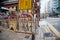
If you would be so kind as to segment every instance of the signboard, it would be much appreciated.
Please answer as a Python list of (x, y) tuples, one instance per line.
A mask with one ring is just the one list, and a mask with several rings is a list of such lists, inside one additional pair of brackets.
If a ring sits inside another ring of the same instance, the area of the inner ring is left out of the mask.
[(21, 10), (31, 9), (32, 7), (32, 0), (19, 0), (18, 3), (18, 9)]

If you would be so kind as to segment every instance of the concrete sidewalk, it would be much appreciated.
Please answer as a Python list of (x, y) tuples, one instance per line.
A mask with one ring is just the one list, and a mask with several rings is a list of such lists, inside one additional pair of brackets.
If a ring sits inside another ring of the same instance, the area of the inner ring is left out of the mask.
[(21, 33), (17, 33), (11, 30), (0, 28), (1, 32), (0, 33), (0, 40), (31, 40), (31, 36), (33, 36), (31, 34), (27, 34)]

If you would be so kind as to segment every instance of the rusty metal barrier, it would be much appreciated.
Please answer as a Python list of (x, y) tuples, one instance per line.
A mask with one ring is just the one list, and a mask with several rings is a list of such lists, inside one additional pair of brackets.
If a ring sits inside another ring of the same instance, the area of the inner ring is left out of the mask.
[(29, 17), (25, 15), (21, 15), (18, 19), (17, 22), (18, 20), (19, 30), (17, 32), (21, 33), (25, 33), (32, 34), (36, 33), (36, 24), (37, 20), (35, 20), (35, 22), (31, 16)]
[(8, 18), (5, 22), (7, 21), (7, 28), (12, 30), (18, 33), (23, 33), (32, 34), (36, 33), (36, 31), (38, 20), (36, 20), (34, 21), (32, 17), (23, 16), (21, 15), (20, 17), (16, 16), (13, 18), (8, 17)]
[(19, 32), (29, 33), (33, 33), (32, 30), (33, 20), (30, 19), (32, 18), (24, 17), (20, 17), (18, 23), (19, 21)]
[(8, 25), (10, 30), (18, 31), (17, 30), (17, 16), (11, 17), (9, 15), (8, 20)]

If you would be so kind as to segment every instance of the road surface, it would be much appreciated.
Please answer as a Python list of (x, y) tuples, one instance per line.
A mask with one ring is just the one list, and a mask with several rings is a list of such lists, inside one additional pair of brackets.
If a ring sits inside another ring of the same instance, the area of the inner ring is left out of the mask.
[(47, 18), (46, 20), (51, 24), (60, 32), (60, 18)]

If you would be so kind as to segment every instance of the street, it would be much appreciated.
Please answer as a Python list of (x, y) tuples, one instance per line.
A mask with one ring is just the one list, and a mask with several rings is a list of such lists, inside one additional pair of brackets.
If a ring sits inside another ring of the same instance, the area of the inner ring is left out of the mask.
[[(60, 20), (60, 18), (50, 18), (50, 17), (47, 18), (46, 19), (41, 19), (41, 21), (39, 22), (39, 26), (41, 26), (38, 28), (39, 29), (39, 35), (41, 35), (40, 38), (46, 38), (46, 40), (48, 40), (48, 39), (50, 40), (51, 38), (49, 39), (48, 37), (52, 37), (53, 40), (56, 40), (57, 38), (60, 38), (60, 25), (59, 24), (60, 24), (59, 20)], [(42, 35), (41, 34), (42, 34)], [(45, 36), (44, 35), (45, 35)], [(42, 36), (43, 36), (43, 37)], [(47, 37), (47, 38), (46, 37)], [(55, 39), (54, 39), (55, 38)], [(44, 39), (43, 40), (44, 40)]]
[(47, 18), (46, 20), (50, 23), (60, 32), (60, 18)]
[(60, 0), (0, 0), (0, 40), (60, 40)]

